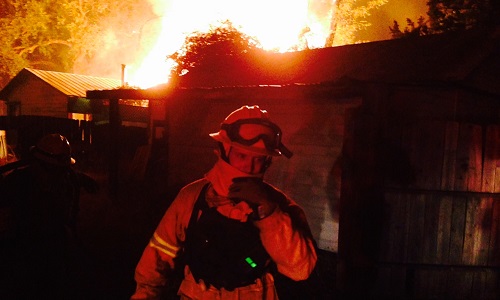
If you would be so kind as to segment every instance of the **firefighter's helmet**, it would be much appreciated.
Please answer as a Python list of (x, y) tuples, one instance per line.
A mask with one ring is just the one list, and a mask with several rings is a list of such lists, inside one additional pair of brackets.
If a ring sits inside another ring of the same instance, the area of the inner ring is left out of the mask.
[(275, 123), (271, 122), (267, 111), (262, 109), (257, 105), (251, 106), (243, 106), (229, 114), (222, 123), (219, 132), (209, 134), (215, 140), (231, 146), (241, 148), (260, 155), (273, 156), (278, 156), (283, 155), (289, 158), (293, 155), (291, 151), (286, 148), (281, 142), (282, 134), (281, 129)]
[(31, 152), (35, 158), (47, 163), (56, 165), (61, 166), (68, 166), (75, 163), (75, 160), (71, 156), (71, 147), (68, 140), (63, 136), (59, 134), (49, 134), (44, 136), (39, 140), (35, 146), (31, 147)]

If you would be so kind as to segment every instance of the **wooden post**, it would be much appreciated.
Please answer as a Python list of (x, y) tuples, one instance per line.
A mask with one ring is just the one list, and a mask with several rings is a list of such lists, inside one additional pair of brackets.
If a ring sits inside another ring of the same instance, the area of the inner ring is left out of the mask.
[(118, 178), (119, 149), (119, 137), (121, 122), (119, 111), (119, 99), (109, 99), (109, 124), (110, 128), (109, 135), (110, 139), (109, 156), (109, 173), (110, 195), (112, 202), (117, 202)]

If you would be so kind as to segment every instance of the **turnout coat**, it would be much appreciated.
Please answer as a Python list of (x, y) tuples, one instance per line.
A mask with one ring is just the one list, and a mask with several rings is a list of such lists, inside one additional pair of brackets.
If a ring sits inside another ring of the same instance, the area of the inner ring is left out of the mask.
[[(216, 207), (221, 214), (229, 218), (246, 221), (249, 207), (243, 202), (237, 205), (222, 195), (225, 187), (235, 174), (227, 176), (225, 170), (231, 167), (220, 159), (214, 168), (208, 172), (205, 178), (196, 181), (182, 188), (165, 213), (144, 251), (136, 268), (135, 279), (137, 284), (135, 293), (130, 299), (159, 299), (166, 286), (173, 284), (173, 280), (176, 259), (182, 252), (186, 236), (186, 232), (194, 206), (203, 187), (208, 184), (205, 199), (209, 207)], [(309, 277), (315, 266), (317, 259), (314, 242), (303, 210), (291, 199), (274, 187), (266, 183), (275, 193), (274, 201), (278, 201), (278, 208), (270, 215), (264, 219), (252, 222), (259, 230), (259, 234), (262, 244), (269, 255), (279, 273), (295, 281), (305, 280)], [(267, 271), (252, 284), (231, 290), (218, 289), (211, 285), (207, 285), (201, 280), (196, 281), (188, 265), (183, 268), (183, 278), (177, 293), (184, 299), (278, 299), (273, 272)], [(221, 176), (230, 177), (221, 180)]]

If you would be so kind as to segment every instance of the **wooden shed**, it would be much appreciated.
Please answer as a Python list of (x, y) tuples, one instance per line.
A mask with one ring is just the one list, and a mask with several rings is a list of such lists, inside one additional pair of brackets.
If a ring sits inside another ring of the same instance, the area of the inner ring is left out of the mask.
[[(99, 111), (98, 107), (92, 105), (100, 103), (92, 103), (86, 96), (86, 91), (96, 89), (113, 89), (121, 86), (121, 81), (116, 79), (88, 76), (75, 74), (24, 68), (0, 91), (0, 99), (7, 102), (10, 116), (21, 115), (29, 115), (46, 116), (64, 118), (72, 118), (71, 113), (86, 114), (91, 114)], [(87, 119), (90, 117), (82, 117)]]
[[(143, 96), (163, 98), (166, 102), (168, 147), (168, 185), (177, 188), (203, 175), (215, 161), (214, 143), (207, 134), (218, 130), (220, 122), (228, 113), (244, 104), (258, 104), (269, 111), (272, 119), (283, 128), (285, 144), (295, 153), (291, 160), (275, 159), (265, 178), (292, 196), (305, 210), (319, 248), (338, 253), (337, 281), (330, 283), (347, 296), (370, 298), (409, 299), (497, 299), (500, 295), (500, 175), (497, 171), (500, 160), (500, 30), (494, 28), (410, 39), (394, 40), (281, 54), (252, 53), (242, 57), (224, 58), (198, 68), (175, 80), (176, 85), (165, 89), (144, 91)], [(124, 91), (91, 91), (86, 94), (96, 97), (121, 98), (128, 93)], [(130, 91), (140, 98), (140, 92)]]
[(103, 154), (108, 154), (108, 135), (110, 119), (118, 119), (119, 125), (127, 125), (115, 135), (117, 140), (121, 140), (122, 149), (130, 150), (130, 156), (134, 155), (136, 147), (147, 144), (153, 128), (153, 119), (163, 122), (164, 112), (156, 105), (154, 110), (148, 101), (131, 101), (121, 98), (111, 110), (117, 112), (111, 117), (109, 101), (101, 99), (94, 99), (86, 97), (87, 90), (110, 90), (120, 88), (122, 84), (121, 80), (76, 74), (24, 68), (0, 91), (0, 98), (7, 108), (7, 115), (0, 118), (0, 130), (7, 130), (7, 140), (15, 149), (18, 156), (22, 157), (27, 154), (27, 150), (32, 145), (43, 135), (50, 132), (58, 131), (68, 137), (76, 156), (81, 152)]

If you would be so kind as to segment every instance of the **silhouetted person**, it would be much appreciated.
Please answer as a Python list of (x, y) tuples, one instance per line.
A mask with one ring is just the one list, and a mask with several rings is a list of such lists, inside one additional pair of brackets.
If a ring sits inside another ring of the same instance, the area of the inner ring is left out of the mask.
[(4, 266), (1, 271), (3, 288), (0, 294), (7, 299), (71, 299), (70, 293), (75, 291), (68, 277), (68, 268), (69, 250), (76, 240), (76, 223), (79, 206), (80, 189), (83, 183), (91, 193), (97, 189), (96, 183), (89, 177), (73, 170), (71, 166), (76, 162), (71, 156), (71, 148), (69, 142), (64, 136), (57, 134), (50, 134), (41, 138), (36, 145), (30, 149), (31, 156), (24, 167), (16, 169), (7, 175), (1, 182), (1, 188), (2, 206), (9, 208), (10, 227), (2, 242), (4, 257), (0, 260)]

